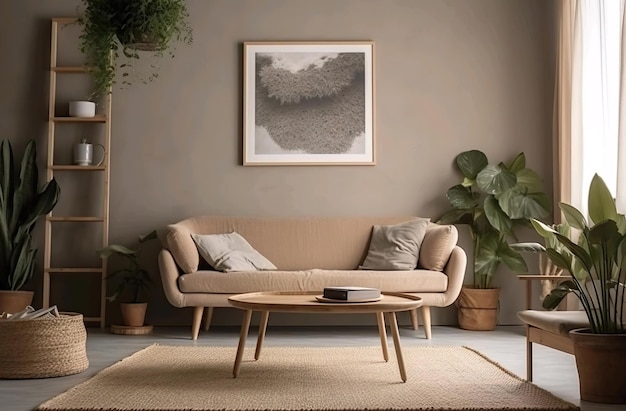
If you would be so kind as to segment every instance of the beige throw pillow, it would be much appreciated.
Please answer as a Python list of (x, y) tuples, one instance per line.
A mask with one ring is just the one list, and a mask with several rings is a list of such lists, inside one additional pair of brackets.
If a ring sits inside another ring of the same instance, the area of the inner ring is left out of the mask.
[(274, 270), (278, 268), (252, 247), (242, 236), (235, 232), (228, 234), (221, 234), (205, 235), (191, 234), (200, 254), (215, 270), (224, 272), (243, 271)]
[(394, 225), (374, 225), (368, 253), (363, 263), (359, 268), (363, 270), (412, 270), (416, 268), (419, 255), (419, 251), (427, 229), (430, 219), (422, 218), (419, 218)]

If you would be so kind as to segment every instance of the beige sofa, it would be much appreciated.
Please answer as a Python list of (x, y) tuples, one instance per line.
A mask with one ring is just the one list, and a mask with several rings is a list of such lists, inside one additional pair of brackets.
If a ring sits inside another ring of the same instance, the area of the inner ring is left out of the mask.
[[(458, 297), (463, 281), (466, 264), (466, 254), (457, 244), (458, 234), (455, 226), (445, 226), (429, 223), (420, 249), (417, 269), (405, 271), (374, 271), (357, 269), (367, 256), (373, 225), (390, 225), (408, 221), (417, 217), (272, 218), (220, 216), (198, 216), (168, 226), (158, 233), (163, 247), (159, 254), (159, 268), (166, 298), (175, 307), (193, 307), (192, 338), (197, 339), (204, 311), (206, 307), (205, 330), (209, 326), (214, 307), (229, 307), (228, 296), (241, 293), (263, 291), (321, 291), (324, 287), (352, 285), (378, 288), (385, 292), (400, 292), (420, 296), (424, 302), (420, 309), (427, 339), (431, 338), (430, 319), (430, 307), (444, 307), (453, 303)], [(259, 252), (276, 266), (277, 270), (265, 271), (222, 272), (213, 270), (203, 260), (190, 234), (217, 234), (238, 232)], [(417, 330), (417, 312), (411, 312), (412, 326)]]

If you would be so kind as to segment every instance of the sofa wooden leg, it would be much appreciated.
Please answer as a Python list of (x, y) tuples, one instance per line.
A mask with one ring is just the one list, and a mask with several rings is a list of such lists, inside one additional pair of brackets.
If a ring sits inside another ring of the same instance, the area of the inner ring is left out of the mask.
[(419, 326), (417, 311), (417, 309), (415, 309), (410, 311), (409, 310), (410, 315), (411, 323), (414, 330), (418, 330)]
[(210, 327), (210, 324), (212, 319), (213, 311), (214, 307), (206, 307), (206, 309), (204, 319), (203, 327), (202, 327), (204, 331), (208, 331)]
[(198, 307), (194, 307), (192, 326), (192, 340), (197, 340), (201, 323), (202, 318), (204, 309), (204, 307), (200, 306)]
[(431, 339), (432, 335), (431, 330), (431, 320), (430, 307), (428, 306), (422, 306), (421, 309), (422, 318), (425, 332), (425, 335), (427, 339)]

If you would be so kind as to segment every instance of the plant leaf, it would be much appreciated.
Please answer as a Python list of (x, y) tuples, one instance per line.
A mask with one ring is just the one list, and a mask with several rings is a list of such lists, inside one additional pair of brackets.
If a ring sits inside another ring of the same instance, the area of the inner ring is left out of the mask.
[(483, 192), (497, 196), (510, 189), (516, 186), (517, 179), (515, 173), (505, 170), (497, 166), (489, 165), (479, 172), (476, 178), (477, 185)]
[(484, 207), (485, 215), (490, 224), (497, 230), (508, 235), (512, 233), (512, 223), (511, 219), (507, 215), (500, 207), (498, 202), (493, 195), (490, 195), (485, 197), (484, 203)]
[(526, 163), (525, 154), (522, 152), (517, 155), (511, 162), (507, 169), (511, 171), (512, 172), (518, 174), (518, 179), (519, 177), (519, 172), (524, 169), (525, 169), (526, 165)]
[(459, 209), (454, 209), (447, 212), (440, 217), (436, 222), (439, 224), (472, 224), (472, 215), (471, 210)]
[(512, 189), (505, 192), (500, 196), (499, 201), (500, 206), (505, 213), (512, 219), (522, 219), (527, 220), (531, 218), (544, 218), (549, 214), (550, 202), (548, 198), (544, 193), (536, 192), (532, 193), (519, 191), (518, 189)]
[(602, 221), (610, 219), (613, 220), (617, 220), (617, 212), (614, 199), (610, 191), (601, 177), (597, 174), (595, 174), (590, 185), (588, 199), (588, 210), (591, 221), (596, 224)]
[(482, 152), (478, 150), (471, 150), (460, 153), (456, 158), (456, 163), (463, 176), (470, 180), (476, 180), (478, 173), (488, 165), (488, 161), (486, 155)]
[(563, 282), (556, 286), (544, 300), (542, 304), (544, 309), (552, 310), (556, 308), (560, 303), (573, 289), (577, 289), (576, 285), (572, 281), (568, 280)]
[(543, 181), (536, 172), (528, 168), (524, 168), (516, 172), (517, 184), (520, 185), (530, 192), (541, 192), (543, 189)]
[(547, 248), (541, 244), (533, 242), (524, 242), (520, 243), (509, 244), (513, 250), (520, 252), (534, 253), (545, 252)]
[(585, 218), (579, 210), (572, 206), (566, 203), (560, 203), (559, 206), (567, 222), (570, 226), (578, 229), (583, 230), (588, 227), (587, 222)]
[(446, 196), (450, 204), (453, 208), (469, 210), (478, 206), (478, 202), (479, 194), (473, 192), (468, 188), (464, 187), (461, 185), (457, 185), (450, 188), (446, 194)]

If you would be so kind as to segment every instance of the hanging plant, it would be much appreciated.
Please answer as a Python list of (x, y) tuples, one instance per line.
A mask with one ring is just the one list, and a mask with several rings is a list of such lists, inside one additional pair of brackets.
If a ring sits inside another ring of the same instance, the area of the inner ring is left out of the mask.
[(157, 66), (151, 65), (152, 72), (145, 74), (139, 74), (133, 71), (133, 60), (149, 57), (144, 53), (156, 57), (163, 57), (166, 53), (173, 58), (174, 42), (181, 42), (187, 44), (192, 44), (192, 30), (188, 20), (189, 16), (184, 0), (82, 0), (84, 8), (79, 14), (78, 22), (82, 27), (80, 38), (80, 49), (85, 57), (85, 64), (94, 78), (94, 91), (92, 97), (98, 98), (107, 94), (119, 75), (123, 78), (121, 85), (131, 85), (131, 74), (137, 74), (146, 83), (158, 77)]

